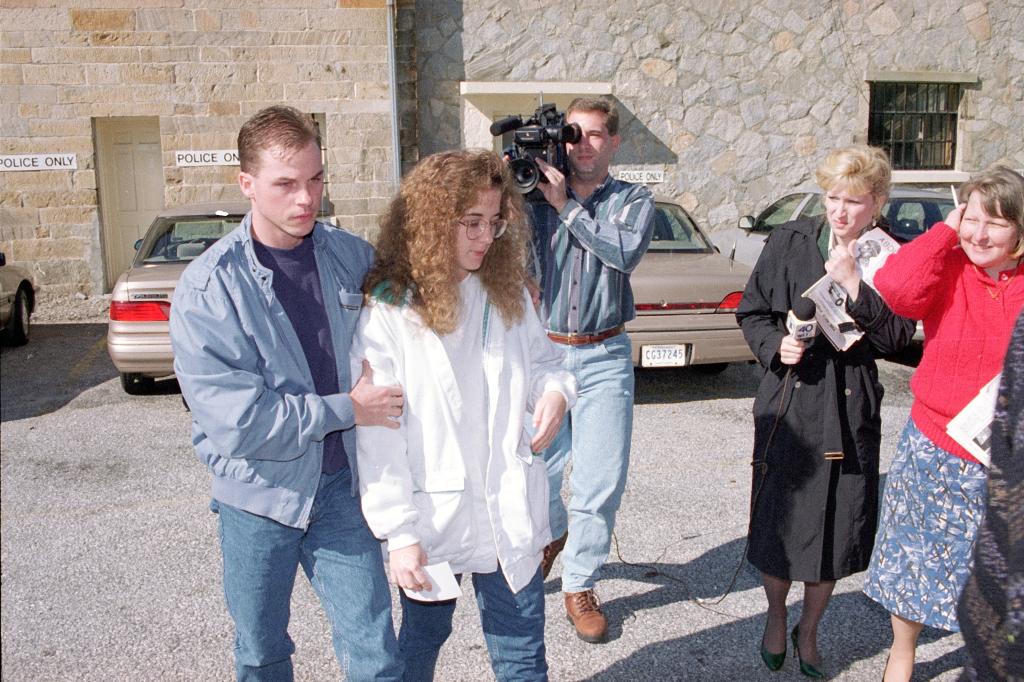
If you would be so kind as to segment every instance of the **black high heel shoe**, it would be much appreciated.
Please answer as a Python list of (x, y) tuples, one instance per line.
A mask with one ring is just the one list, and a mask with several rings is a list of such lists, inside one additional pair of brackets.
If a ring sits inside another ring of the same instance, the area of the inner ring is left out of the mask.
[[(778, 671), (784, 664), (787, 653), (785, 647), (781, 653), (773, 653), (767, 650), (764, 643), (765, 638), (763, 633), (761, 642), (760, 653), (762, 659), (766, 667), (771, 671)], [(768, 626), (766, 621), (765, 632)]]
[(791, 639), (793, 643), (794, 654), (798, 659), (801, 674), (808, 677), (818, 679), (824, 679), (826, 675), (813, 665), (804, 661), (799, 652), (798, 641), (798, 631), (799, 625), (796, 625), (791, 634)]
[(781, 669), (786, 659), (787, 651), (785, 650), (780, 653), (772, 653), (768, 651), (762, 641), (760, 652), (761, 657), (766, 667), (771, 671), (777, 671)]

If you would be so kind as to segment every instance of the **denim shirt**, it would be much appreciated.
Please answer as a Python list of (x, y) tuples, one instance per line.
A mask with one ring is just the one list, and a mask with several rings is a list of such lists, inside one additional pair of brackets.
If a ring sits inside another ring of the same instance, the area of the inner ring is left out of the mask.
[[(351, 471), (356, 472), (354, 412), (348, 393), (352, 383), (348, 358), (351, 341), (362, 303), (361, 284), (373, 258), (372, 247), (360, 238), (318, 222), (312, 235), (327, 317), (335, 347), (339, 393), (319, 397), (297, 335), (272, 286), (272, 271), (260, 264), (253, 251), (250, 213), (241, 225), (188, 265), (175, 289), (170, 324), (175, 373), (192, 414), (192, 440), (197, 456), (213, 473), (213, 496), (216, 500), (293, 527), (306, 528), (320, 476), (324, 437), (341, 429)], [(359, 488), (353, 476), (353, 495)]]
[(652, 194), (646, 186), (625, 182), (609, 177), (581, 203), (567, 186), (568, 201), (560, 213), (545, 201), (529, 204), (534, 227), (534, 247), (536, 254), (532, 275), (540, 275), (542, 312), (541, 319), (549, 331), (560, 333), (597, 333), (620, 325), (636, 317), (629, 275), (644, 255), (652, 238), (655, 208)]

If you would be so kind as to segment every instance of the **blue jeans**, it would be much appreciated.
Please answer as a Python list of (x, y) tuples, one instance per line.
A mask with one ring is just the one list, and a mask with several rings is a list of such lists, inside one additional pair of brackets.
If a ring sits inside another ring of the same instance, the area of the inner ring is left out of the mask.
[[(634, 377), (629, 337), (624, 333), (600, 343), (566, 347), (565, 369), (573, 373), (577, 381), (578, 399), (553, 442), (544, 453), (550, 484), (550, 523), (553, 537), (559, 538), (569, 529), (568, 540), (562, 554), (562, 589), (566, 592), (578, 592), (593, 588), (609, 552), (612, 530), (625, 486), (628, 467), (633, 419)], [(570, 500), (567, 508), (561, 497), (563, 473), (570, 456), (573, 462), (570, 480)]]
[[(542, 681), (548, 679), (544, 635), (545, 622), (543, 580), (539, 569), (529, 584), (517, 593), (513, 593), (500, 569), (492, 573), (472, 575), (484, 635), (495, 676), (500, 681)], [(440, 649), (451, 633), (456, 599), (439, 602), (423, 602), (410, 600), (401, 589), (402, 621), (399, 636), (399, 645), (405, 668), (405, 682), (432, 681)]]
[(223, 579), (226, 602), (235, 624), (235, 663), (237, 680), (292, 681), (294, 645), (287, 632), (291, 598), (297, 567), (301, 565), (320, 600), (331, 624), (334, 648), (343, 670), (348, 662), (347, 680), (399, 680), (402, 675), (392, 621), (390, 592), (384, 570), (381, 547), (368, 528), (361, 511), (359, 499), (351, 495), (351, 472), (347, 467), (333, 475), (321, 475), (307, 530), (290, 527), (222, 503), (217, 503), (224, 575)]

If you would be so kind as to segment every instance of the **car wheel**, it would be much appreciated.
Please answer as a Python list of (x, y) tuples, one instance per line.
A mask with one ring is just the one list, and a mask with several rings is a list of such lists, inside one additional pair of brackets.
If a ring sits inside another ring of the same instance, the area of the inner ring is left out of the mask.
[(28, 298), (24, 289), (19, 289), (15, 297), (10, 324), (4, 333), (4, 341), (11, 346), (18, 346), (23, 345), (28, 342), (29, 338), (30, 320), (31, 315), (28, 304)]
[(130, 395), (145, 395), (153, 389), (155, 382), (153, 378), (136, 373), (120, 373), (120, 379), (123, 390)]
[(693, 368), (697, 371), (704, 374), (711, 375), (718, 374), (724, 371), (728, 368), (729, 363), (710, 363), (708, 364), (703, 364), (693, 365)]

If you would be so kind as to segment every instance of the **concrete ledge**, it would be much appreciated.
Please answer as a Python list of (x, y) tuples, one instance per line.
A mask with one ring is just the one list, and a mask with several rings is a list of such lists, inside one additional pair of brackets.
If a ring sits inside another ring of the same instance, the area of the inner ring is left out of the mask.
[(612, 94), (612, 84), (607, 82), (527, 81), (510, 82), (488, 81), (461, 81), (460, 86), (460, 93), (463, 98), (488, 116), (516, 113), (525, 114), (530, 113), (538, 106), (538, 97), (542, 94), (545, 102), (554, 102), (560, 109), (564, 109), (574, 98), (584, 96), (606, 96)]
[(958, 183), (967, 181), (970, 177), (970, 174), (966, 172), (953, 170), (894, 170), (892, 173), (892, 183)]
[(608, 95), (612, 94), (611, 84), (606, 82), (525, 81), (515, 82), (493, 81), (461, 81), (460, 86), (460, 92), (463, 96), (484, 95), (513, 95), (520, 94), (535, 95), (541, 92), (548, 94), (570, 94), (574, 96), (593, 95)]
[(962, 72), (925, 71), (895, 71), (867, 70), (863, 80), (871, 82), (896, 82), (919, 83), (951, 83), (976, 84), (981, 81), (977, 74)]

